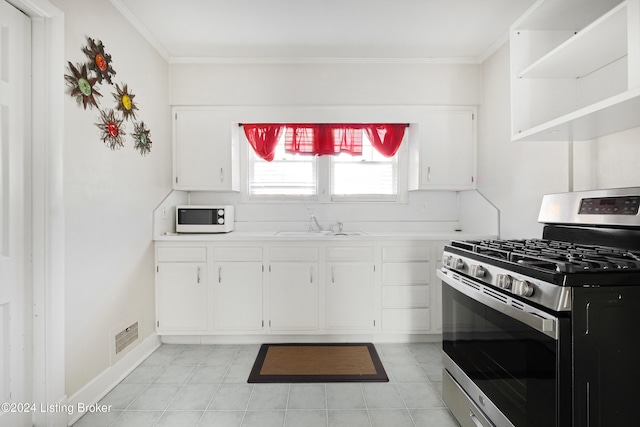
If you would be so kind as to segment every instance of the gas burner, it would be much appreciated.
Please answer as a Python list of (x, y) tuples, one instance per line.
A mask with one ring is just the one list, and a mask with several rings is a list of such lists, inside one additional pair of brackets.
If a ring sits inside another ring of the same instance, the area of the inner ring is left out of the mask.
[(452, 242), (452, 246), (481, 255), (488, 260), (496, 260), (509, 261), (524, 267), (552, 272), (567, 274), (579, 272), (593, 272), (609, 270), (640, 270), (640, 252), (602, 246), (579, 244), (569, 242), (543, 239), (521, 239), (519, 240), (498, 240), (456, 241)]

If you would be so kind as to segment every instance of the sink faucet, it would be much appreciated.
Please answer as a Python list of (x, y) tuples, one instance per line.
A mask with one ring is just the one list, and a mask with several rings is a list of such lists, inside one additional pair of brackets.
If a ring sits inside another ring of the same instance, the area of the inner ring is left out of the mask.
[(309, 226), (308, 231), (316, 231), (320, 232), (322, 231), (322, 227), (315, 216), (313, 209), (309, 208), (308, 210), (309, 214)]

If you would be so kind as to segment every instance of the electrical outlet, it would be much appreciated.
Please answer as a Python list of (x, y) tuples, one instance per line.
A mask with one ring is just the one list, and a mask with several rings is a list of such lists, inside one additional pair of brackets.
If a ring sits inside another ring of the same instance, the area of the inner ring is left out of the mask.
[(427, 213), (428, 211), (428, 202), (422, 202), (420, 205), (420, 209), (421, 213)]

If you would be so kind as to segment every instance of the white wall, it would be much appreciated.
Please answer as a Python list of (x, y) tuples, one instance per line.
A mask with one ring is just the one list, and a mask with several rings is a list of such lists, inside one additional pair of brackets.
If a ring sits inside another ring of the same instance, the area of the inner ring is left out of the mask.
[(493, 204), (500, 210), (500, 227), (501, 237), (508, 238), (540, 237), (542, 229), (537, 221), (542, 195), (549, 193), (569, 191), (569, 144), (565, 142), (510, 142), (510, 103), (509, 46), (506, 44), (482, 64), (482, 103), (479, 111), (478, 166), (478, 190)]
[[(255, 112), (262, 106), (267, 111), (286, 111), (288, 107), (298, 108), (326, 107), (334, 116), (342, 111), (348, 111), (353, 116), (360, 105), (364, 111), (361, 115), (371, 121), (380, 120), (372, 117), (393, 117), (393, 121), (415, 122), (420, 106), (474, 106), (480, 104), (480, 65), (465, 63), (337, 63), (311, 63), (170, 64), (171, 91), (170, 100), (172, 105), (203, 105), (239, 107)], [(340, 221), (345, 224), (345, 229), (404, 231), (411, 230), (434, 231), (451, 231), (459, 226), (456, 192), (428, 192), (419, 191), (410, 193), (407, 203), (346, 203), (297, 205), (244, 203), (236, 194), (192, 193), (191, 203), (236, 203), (237, 229), (261, 229), (304, 228), (307, 218), (306, 207), (313, 207), (319, 220), (325, 224)], [(319, 114), (314, 120), (323, 120)]]
[(171, 91), (170, 104), (175, 105), (297, 106), (402, 105), (478, 105), (480, 101), (480, 66), (476, 64), (346, 63), (297, 64), (293, 63), (271, 64), (178, 64), (170, 66)]
[(588, 141), (580, 141), (574, 142), (574, 190), (604, 189), (608, 188), (640, 186), (640, 128), (636, 128)]
[[(139, 321), (140, 341), (154, 332), (154, 266), (152, 239), (152, 211), (171, 189), (171, 145), (170, 110), (168, 104), (168, 64), (116, 10), (108, 0), (54, 0), (55, 4), (65, 13), (65, 59), (74, 63), (87, 61), (81, 49), (86, 43), (86, 36), (103, 41), (107, 53), (111, 54), (115, 71), (114, 83), (127, 83), (139, 107), (138, 115), (151, 131), (152, 151), (145, 158), (133, 149), (132, 140), (128, 135), (123, 148), (113, 151), (103, 144), (96, 123), (100, 114), (95, 108), (85, 110), (68, 95), (65, 101), (65, 137), (64, 182), (66, 221), (66, 387), (68, 396), (75, 393), (112, 364), (113, 331)], [(116, 89), (103, 83), (100, 87), (100, 106), (112, 108), (116, 105), (112, 93)], [(126, 133), (133, 132), (133, 123), (126, 122)]]

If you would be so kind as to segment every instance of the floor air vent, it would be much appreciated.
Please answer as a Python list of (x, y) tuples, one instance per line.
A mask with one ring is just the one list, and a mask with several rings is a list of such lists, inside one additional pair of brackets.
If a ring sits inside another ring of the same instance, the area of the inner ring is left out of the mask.
[(125, 349), (130, 344), (138, 339), (138, 322), (136, 322), (115, 335), (115, 353), (116, 355)]

